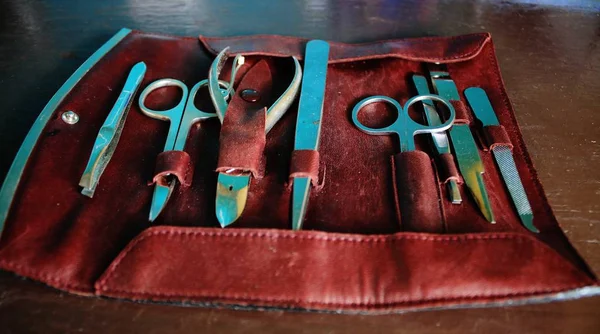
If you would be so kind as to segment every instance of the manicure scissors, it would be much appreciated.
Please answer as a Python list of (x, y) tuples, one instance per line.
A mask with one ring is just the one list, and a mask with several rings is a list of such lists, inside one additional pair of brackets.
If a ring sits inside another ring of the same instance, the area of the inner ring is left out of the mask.
[[(413, 97), (407, 101), (403, 108), (399, 102), (392, 98), (387, 96), (374, 96), (368, 97), (362, 100), (353, 108), (352, 115), (353, 122), (357, 128), (366, 133), (372, 135), (385, 135), (396, 134), (399, 138), (401, 152), (414, 151), (415, 147), (414, 136), (418, 134), (427, 133), (431, 134), (449, 129), (454, 121), (455, 117), (455, 111), (451, 103), (437, 95), (428, 94), (424, 95), (418, 95)], [(450, 114), (448, 118), (444, 123), (437, 125), (425, 125), (415, 122), (409, 115), (409, 110), (412, 105), (418, 102), (428, 101), (426, 100), (433, 100), (443, 103), (448, 109)], [(396, 110), (398, 114), (396, 119), (391, 125), (380, 128), (371, 128), (361, 123), (358, 118), (358, 114), (361, 109), (368, 105), (377, 102), (384, 102), (392, 105)]]
[[(142, 92), (139, 98), (139, 105), (143, 114), (152, 118), (170, 122), (169, 129), (164, 149), (163, 151), (169, 151), (173, 150), (180, 151), (184, 150), (186, 142), (189, 132), (193, 125), (198, 122), (212, 118), (217, 117), (216, 113), (199, 110), (194, 104), (194, 100), (197, 94), (200, 89), (208, 86), (208, 80), (203, 80), (194, 85), (188, 94), (188, 87), (182, 81), (169, 78), (163, 78), (155, 81), (148, 85)], [(167, 110), (161, 111), (151, 109), (144, 104), (147, 98), (153, 91), (164, 87), (177, 87), (181, 89), (182, 93), (180, 101), (172, 108)], [(172, 193), (178, 180), (174, 179), (170, 181), (168, 186), (157, 184), (155, 185), (149, 217), (150, 222), (154, 221), (158, 215), (162, 212)], [(224, 81), (217, 82), (224, 100), (230, 95), (230, 84)]]

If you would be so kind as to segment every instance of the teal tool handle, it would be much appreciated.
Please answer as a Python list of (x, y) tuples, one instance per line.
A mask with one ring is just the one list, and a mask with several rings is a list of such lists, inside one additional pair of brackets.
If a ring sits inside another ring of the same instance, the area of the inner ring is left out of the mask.
[(85, 170), (80, 180), (79, 185), (83, 187), (82, 194), (92, 197), (100, 178), (111, 158), (117, 145), (134, 95), (141, 83), (146, 71), (146, 66), (144, 62), (138, 62), (131, 70), (124, 86), (116, 102), (99, 131)]
[(301, 150), (305, 149), (318, 150), (325, 97), (326, 77), (329, 55), (329, 44), (321, 40), (310, 40), (306, 46), (306, 52), (304, 64), (304, 78), (302, 82), (296, 127), (295, 138), (295, 150)]
[(476, 87), (471, 87), (466, 89), (464, 93), (470, 106), (474, 113), (477, 119), (481, 122), (483, 126), (499, 125), (499, 122), (486, 93), (482, 88)]
[[(169, 122), (169, 128), (166, 141), (165, 142), (164, 151), (175, 150), (175, 145), (178, 133), (181, 123), (186, 103), (189, 93), (187, 86), (179, 80), (168, 78), (163, 78), (155, 81), (148, 85), (141, 93), (138, 101), (141, 112), (147, 116), (155, 119)], [(177, 87), (181, 89), (182, 95), (177, 105), (167, 110), (155, 110), (151, 109), (144, 104), (146, 99), (153, 91), (166, 87)]]

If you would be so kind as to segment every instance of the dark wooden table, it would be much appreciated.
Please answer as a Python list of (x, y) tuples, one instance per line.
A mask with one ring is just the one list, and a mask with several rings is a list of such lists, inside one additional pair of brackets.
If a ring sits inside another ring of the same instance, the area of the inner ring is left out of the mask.
[[(0, 6), (0, 76), (2, 109), (0, 115), (0, 177), (4, 176), (22, 140), (43, 106), (71, 73), (95, 50), (121, 27), (188, 36), (200, 34), (219, 36), (258, 34), (280, 34), (349, 42), (361, 42), (392, 38), (460, 34), (484, 31), (492, 32), (504, 79), (526, 142), (555, 213), (563, 229), (595, 272), (600, 272), (600, 105), (600, 3), (592, 1), (484, 1), (415, 0), (399, 3), (389, 0), (366, 1), (348, 0), (239, 1), (210, 0), (169, 2), (158, 0), (132, 1), (65, 1), (1, 0)], [(559, 303), (514, 307), (421, 312), (386, 316), (357, 316), (269, 311), (259, 312), (149, 305), (69, 295), (7, 273), (0, 273), (0, 328), (3, 333), (39, 332), (50, 333), (86, 332), (91, 333), (235, 332), (296, 333), (400, 332), (405, 333), (600, 333), (600, 297)]]

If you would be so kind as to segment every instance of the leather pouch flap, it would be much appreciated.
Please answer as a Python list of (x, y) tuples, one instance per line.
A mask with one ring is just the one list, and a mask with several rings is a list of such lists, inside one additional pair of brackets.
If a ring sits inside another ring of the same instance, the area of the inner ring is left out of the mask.
[[(437, 37), (390, 40), (359, 44), (349, 44), (337, 42), (330, 42), (330, 52), (329, 63), (342, 63), (360, 60), (378, 59), (389, 57), (421, 62), (452, 63), (471, 59), (476, 56), (491, 39), (490, 33), (478, 33), (453, 37)], [(216, 54), (228, 46), (230, 52), (236, 54), (282, 57), (294, 56), (303, 60), (305, 45), (309, 39), (282, 36), (264, 35), (255, 36), (248, 36), (221, 38), (214, 38), (203, 36), (199, 37), (200, 41), (211, 53)]]
[(240, 230), (201, 229), (173, 227), (156, 227), (144, 231), (121, 253), (96, 284), (97, 293), (114, 297), (140, 300), (223, 303), (247, 306), (274, 306), (288, 308), (298, 307), (319, 310), (392, 311), (405, 307), (418, 308), (463, 303), (481, 303), (521, 297), (542, 296), (594, 283), (551, 249), (534, 238), (514, 233), (447, 235), (408, 233), (372, 236), (306, 231)]

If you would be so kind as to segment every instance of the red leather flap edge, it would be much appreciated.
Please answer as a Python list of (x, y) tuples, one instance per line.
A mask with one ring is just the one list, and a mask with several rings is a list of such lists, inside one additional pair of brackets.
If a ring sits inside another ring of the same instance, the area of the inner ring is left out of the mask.
[(371, 236), (310, 231), (240, 230), (201, 229), (176, 227), (154, 227), (145, 231), (127, 246), (96, 283), (97, 294), (140, 300), (222, 303), (240, 305), (290, 307), (310, 309), (370, 310), (447, 305), (462, 302), (487, 302), (508, 298), (533, 296), (574, 289), (595, 283), (546, 245), (529, 236), (513, 233), (438, 235), (411, 233)]
[[(359, 60), (376, 59), (390, 57), (400, 58), (414, 61), (448, 63), (463, 61), (474, 58), (492, 38), (488, 32), (451, 37), (437, 37), (398, 39), (359, 44), (352, 44), (336, 42), (330, 42), (330, 50), (329, 63), (341, 63)], [(217, 54), (227, 46), (232, 54), (257, 55), (281, 57), (294, 56), (303, 60), (305, 45), (308, 39), (284, 36), (264, 35), (256, 35), (254, 36), (226, 37), (228, 38), (199, 36), (200, 41), (212, 54)]]

